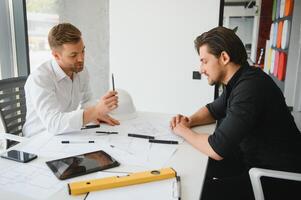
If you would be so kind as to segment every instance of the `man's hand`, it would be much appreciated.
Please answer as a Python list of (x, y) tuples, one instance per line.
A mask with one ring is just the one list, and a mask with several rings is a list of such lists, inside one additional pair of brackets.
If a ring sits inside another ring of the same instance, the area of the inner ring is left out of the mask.
[(98, 123), (103, 122), (107, 123), (111, 125), (118, 125), (120, 124), (118, 120), (114, 119), (108, 115), (109, 112), (117, 108), (118, 106), (118, 99), (117, 94), (119, 94), (115, 91), (110, 91), (105, 94), (95, 106), (89, 107), (84, 110), (83, 117), (83, 123), (84, 125), (91, 122)]
[(178, 124), (172, 129), (175, 134), (179, 136), (183, 137), (183, 134), (188, 131), (190, 130), (190, 128), (181, 123)]
[(108, 124), (113, 126), (116, 125), (120, 125), (120, 122), (117, 120), (108, 115), (105, 115), (97, 119), (98, 122), (101, 123), (99, 122), (104, 122)]
[(200, 134), (192, 130), (191, 127), (198, 125), (205, 124), (209, 122), (214, 121), (213, 117), (210, 114), (207, 108), (203, 106), (197, 113), (193, 115), (189, 118), (185, 116), (178, 114), (177, 116), (173, 117), (171, 121), (170, 122), (170, 126), (172, 130), (175, 134), (180, 136), (193, 146), (206, 155), (216, 160), (222, 160), (223, 158), (213, 150), (211, 146), (208, 141), (208, 139), (209, 135), (204, 133)]
[(120, 124), (119, 121), (109, 116), (108, 113), (118, 107), (118, 99), (117, 92), (115, 91), (109, 91), (104, 95), (96, 106), (95, 108), (97, 113), (97, 121), (100, 122), (104, 122), (110, 125), (118, 125)]
[(106, 115), (111, 111), (117, 108), (118, 104), (118, 98), (117, 94), (119, 94), (115, 91), (109, 91), (103, 96), (97, 104), (95, 108), (97, 112), (98, 118)]
[(170, 126), (172, 129), (175, 128), (177, 124), (181, 123), (188, 127), (190, 127), (190, 119), (187, 117), (180, 114), (176, 115), (178, 116), (173, 117), (171, 121), (170, 122)]
[(190, 129), (190, 119), (188, 117), (178, 114), (177, 116), (173, 117), (170, 123), (170, 126), (173, 131), (176, 135), (180, 135), (180, 137), (182, 133), (189, 129)]

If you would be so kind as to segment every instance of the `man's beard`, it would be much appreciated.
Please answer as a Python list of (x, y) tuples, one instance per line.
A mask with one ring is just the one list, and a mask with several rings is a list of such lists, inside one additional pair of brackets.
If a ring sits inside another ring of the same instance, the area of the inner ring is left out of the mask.
[(209, 78), (207, 78), (208, 83), (211, 87), (212, 86), (216, 85), (216, 81), (213, 80)]
[(84, 63), (80, 63), (76, 65), (77, 64), (74, 64), (72, 66), (72, 70), (74, 73), (78, 73), (82, 71), (83, 69)]

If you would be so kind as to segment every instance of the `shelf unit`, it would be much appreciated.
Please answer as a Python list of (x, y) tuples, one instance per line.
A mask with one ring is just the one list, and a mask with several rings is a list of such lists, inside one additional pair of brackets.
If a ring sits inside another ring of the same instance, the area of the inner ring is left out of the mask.
[(269, 74), (274, 81), (282, 91), (284, 91), (285, 77), (286, 71), (287, 59), (289, 52), (289, 42), (292, 20), (292, 14), (294, 2), (293, 0), (274, 0), (273, 3), (272, 21), (270, 31), (270, 37), (267, 41), (265, 52), (265, 56), (264, 71)]

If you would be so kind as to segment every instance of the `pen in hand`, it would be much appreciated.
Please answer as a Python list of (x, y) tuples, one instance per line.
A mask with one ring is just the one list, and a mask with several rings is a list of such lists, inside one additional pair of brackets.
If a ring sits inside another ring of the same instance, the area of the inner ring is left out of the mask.
[(112, 74), (112, 88), (114, 92), (115, 90), (114, 77), (113, 72)]

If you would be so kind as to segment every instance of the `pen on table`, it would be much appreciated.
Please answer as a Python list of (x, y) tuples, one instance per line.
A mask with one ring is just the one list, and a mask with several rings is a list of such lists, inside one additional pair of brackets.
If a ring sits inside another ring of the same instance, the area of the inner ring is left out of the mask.
[(177, 184), (178, 198), (178, 200), (182, 199), (181, 198), (181, 183), (180, 176), (177, 176), (176, 178)]
[(65, 140), (60, 142), (63, 144), (67, 144), (78, 143), (95, 143), (95, 141), (69, 141)]
[(160, 140), (154, 139), (150, 139), (149, 141), (150, 143), (154, 143), (169, 144), (178, 144), (178, 141), (166, 140)]
[(106, 131), (96, 131), (96, 133), (100, 133), (109, 134), (118, 134), (118, 132), (114, 132)]
[(97, 128), (101, 126), (99, 125), (86, 125), (86, 126), (81, 128), (81, 130), (88, 129)]
[(114, 92), (115, 90), (114, 77), (113, 72), (112, 74), (112, 86)]
[(138, 134), (128, 133), (129, 138), (130, 137), (133, 137), (147, 139), (155, 139), (155, 137), (154, 136), (144, 135)]

